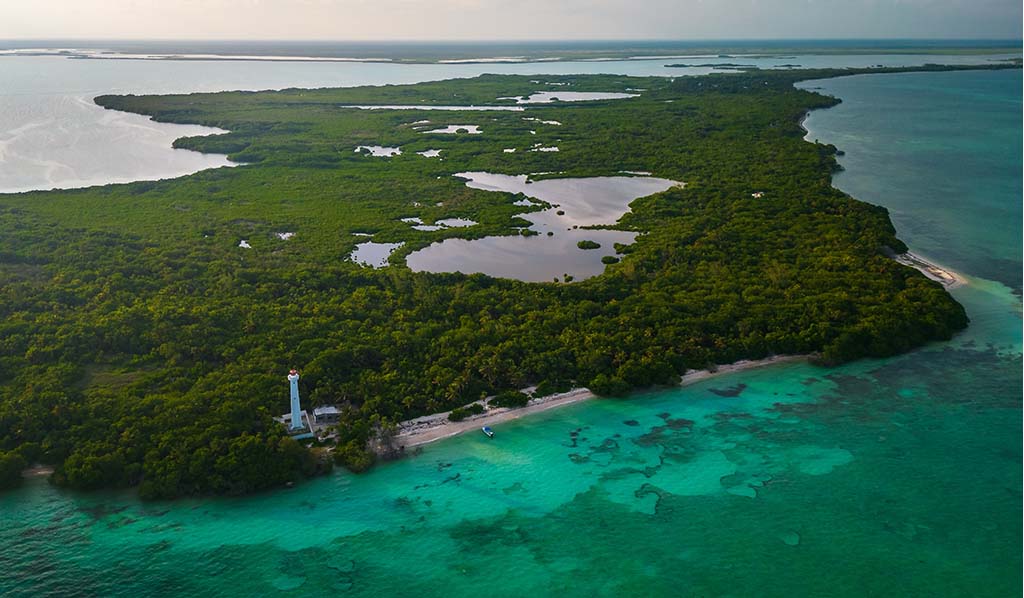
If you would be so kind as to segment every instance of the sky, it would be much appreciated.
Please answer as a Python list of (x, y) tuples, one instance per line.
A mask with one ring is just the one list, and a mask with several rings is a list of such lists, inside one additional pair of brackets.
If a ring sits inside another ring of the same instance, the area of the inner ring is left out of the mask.
[(0, 0), (0, 39), (120, 39), (375, 40), (495, 40), (663, 39), (684, 40), (838, 38), (978, 38), (1017, 39), (1021, 38), (1022, 0)]

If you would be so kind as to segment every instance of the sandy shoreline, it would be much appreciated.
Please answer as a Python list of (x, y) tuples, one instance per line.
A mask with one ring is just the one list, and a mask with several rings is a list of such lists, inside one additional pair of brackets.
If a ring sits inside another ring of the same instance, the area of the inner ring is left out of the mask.
[[(559, 407), (595, 398), (597, 397), (588, 388), (578, 388), (570, 391), (531, 399), (526, 407), (516, 409), (500, 408), (492, 409), (482, 414), (470, 417), (456, 423), (447, 419), (448, 413), (435, 414), (401, 422), (395, 439), (398, 445), (407, 448), (422, 445), (470, 431), (478, 430), (485, 425), (490, 426)], [(679, 386), (685, 386), (723, 374), (748, 370), (780, 363), (802, 361), (809, 358), (805, 355), (776, 356), (759, 360), (742, 360), (731, 364), (719, 366), (714, 370), (691, 370), (682, 376)]]
[[(954, 271), (931, 262), (910, 251), (899, 254), (890, 251), (886, 251), (889, 257), (900, 263), (917, 269), (930, 279), (940, 283), (949, 290), (969, 284), (967, 278)], [(811, 132), (805, 124), (814, 111), (828, 109), (829, 107), (805, 111), (798, 121), (798, 125), (804, 132), (804, 140), (810, 142)], [(809, 91), (825, 95), (820, 89), (812, 88), (806, 88)], [(813, 143), (819, 143), (816, 138)]]
[(926, 260), (920, 256), (908, 251), (908, 252), (892, 256), (894, 260), (900, 263), (914, 268), (920, 271), (928, 278), (938, 282), (948, 289), (953, 289), (968, 284), (968, 280), (963, 276), (947, 268), (935, 264)]
[(52, 467), (44, 465), (35, 465), (22, 471), (22, 477), (41, 477), (50, 475), (55, 471)]
[[(889, 257), (900, 263), (917, 269), (930, 279), (940, 283), (949, 290), (968, 284), (968, 280), (963, 276), (949, 269), (933, 263), (910, 251), (900, 254), (893, 252), (887, 252)], [(811, 132), (805, 124), (815, 111), (829, 109), (829, 107), (805, 111), (798, 121), (798, 125), (804, 132), (804, 140), (810, 142)], [(807, 90), (824, 95), (828, 95), (819, 89), (813, 88), (807, 88)], [(813, 143), (819, 143), (816, 138)]]

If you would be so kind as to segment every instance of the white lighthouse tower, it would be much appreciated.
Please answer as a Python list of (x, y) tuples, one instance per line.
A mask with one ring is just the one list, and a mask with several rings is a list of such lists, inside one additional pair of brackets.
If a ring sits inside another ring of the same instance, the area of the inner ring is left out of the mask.
[(306, 427), (302, 419), (302, 413), (300, 408), (300, 404), (298, 386), (299, 374), (296, 369), (292, 369), (287, 377), (290, 383), (290, 396), (291, 414), (290, 429), (294, 431), (301, 430)]

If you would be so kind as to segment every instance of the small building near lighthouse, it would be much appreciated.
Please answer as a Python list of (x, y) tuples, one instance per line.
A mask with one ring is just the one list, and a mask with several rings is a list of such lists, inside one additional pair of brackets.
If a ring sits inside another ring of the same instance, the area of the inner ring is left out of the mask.
[(292, 369), (287, 377), (290, 389), (290, 412), (274, 419), (285, 425), (290, 436), (296, 440), (310, 438), (314, 438), (314, 434), (308, 413), (302, 409), (301, 410), (298, 386), (299, 374), (297, 370)]
[(336, 406), (332, 405), (324, 405), (313, 409), (313, 420), (316, 425), (324, 425), (337, 424), (340, 420), (341, 411)]

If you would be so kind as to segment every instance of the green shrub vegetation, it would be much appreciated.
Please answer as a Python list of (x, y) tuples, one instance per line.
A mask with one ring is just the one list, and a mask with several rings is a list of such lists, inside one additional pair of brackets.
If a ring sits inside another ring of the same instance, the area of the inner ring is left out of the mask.
[(5, 489), (18, 486), (22, 481), (22, 472), (27, 466), (27, 462), (18, 451), (11, 451), (9, 452), (0, 452), (0, 489)]
[[(607, 375), (602, 373), (595, 376), (590, 382), (589, 387), (592, 392), (599, 396), (622, 396), (629, 392), (631, 386), (627, 382), (620, 377), (615, 375)], [(669, 379), (657, 380), (661, 383), (669, 383)]]
[(573, 388), (573, 384), (570, 380), (560, 379), (554, 380), (545, 380), (539, 383), (532, 394), (537, 397), (541, 397), (559, 393), (567, 392)]
[(481, 414), (484, 412), (484, 407), (479, 403), (473, 403), (465, 407), (459, 407), (454, 409), (449, 413), (448, 418), (450, 420), (456, 422), (462, 421), (471, 416)]
[(601, 247), (600, 243), (590, 240), (582, 240), (577, 243), (577, 248), (585, 250), (597, 249)]
[(498, 393), (490, 400), (489, 405), (501, 408), (518, 408), (525, 407), (530, 399), (529, 395), (513, 390)]
[[(795, 80), (836, 75), (836, 71), (788, 71), (668, 78), (597, 76), (545, 77), (580, 91), (647, 90), (634, 99), (530, 107), (526, 114), (564, 124), (537, 128), (518, 112), (369, 111), (342, 107), (357, 104), (476, 103), (538, 91), (528, 77), (502, 76), (398, 86), (142, 97), (105, 95), (96, 101), (106, 107), (151, 115), (159, 121), (213, 125), (232, 131), (224, 135), (178, 139), (176, 147), (227, 154), (245, 166), (206, 171), (178, 179), (0, 196), (0, 463), (4, 478), (23, 465), (9, 452), (32, 446), (32, 460), (55, 465), (54, 482), (77, 488), (139, 486), (144, 497), (245, 492), (273, 486), (322, 470), (309, 451), (285, 436), (272, 417), (287, 411), (287, 370), (299, 367), (304, 405), (342, 404), (336, 460), (357, 471), (373, 464), (366, 447), (373, 431), (407, 418), (448, 410), (484, 395), (538, 383), (546, 390), (584, 384), (605, 395), (675, 381), (683, 370), (776, 354), (816, 353), (828, 363), (897, 353), (952, 334), (968, 323), (964, 311), (938, 284), (884, 256), (884, 249), (904, 250), (884, 209), (857, 201), (830, 186), (836, 148), (804, 141), (799, 121), (807, 110), (832, 106), (837, 100), (792, 87)], [(644, 233), (604, 275), (576, 283), (527, 283), (478, 275), (412, 273), (403, 262), (407, 253), (444, 239), (516, 234), (526, 224), (512, 195), (471, 189), (451, 175), (464, 170), (596, 176), (637, 169), (688, 185), (636, 200), (616, 228)], [(386, 269), (363, 268), (345, 259), (361, 239), (352, 232), (373, 232), (375, 242), (404, 242)], [(418, 120), (481, 125), (482, 135), (425, 135), (409, 125)], [(474, 219), (478, 226), (418, 232), (398, 219), (415, 215), (430, 223), (449, 216)], [(353, 153), (355, 145), (402, 146), (403, 154), (384, 160)], [(557, 142), (561, 152), (503, 152), (502, 148)], [(415, 155), (424, 149), (444, 149), (444, 161)], [(766, 191), (766, 200), (750, 201), (752, 191)]]

